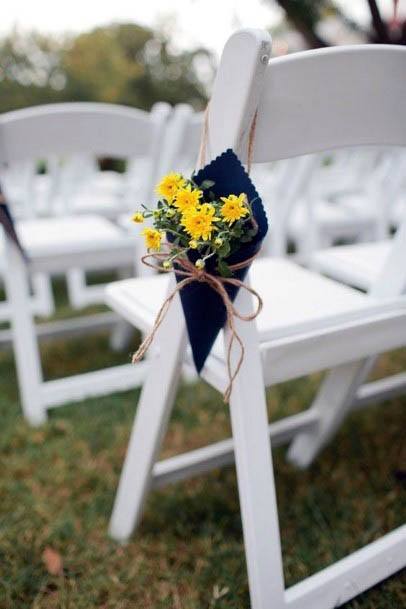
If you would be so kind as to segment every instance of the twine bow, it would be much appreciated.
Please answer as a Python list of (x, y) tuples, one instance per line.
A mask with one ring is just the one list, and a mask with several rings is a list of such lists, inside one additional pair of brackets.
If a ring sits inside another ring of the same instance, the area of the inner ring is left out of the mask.
[[(242, 365), (245, 351), (243, 343), (235, 328), (235, 318), (245, 321), (253, 321), (259, 314), (263, 305), (262, 299), (256, 291), (242, 281), (231, 277), (216, 276), (202, 269), (197, 268), (186, 258), (176, 260), (176, 275), (184, 277), (164, 301), (158, 312), (152, 329), (133, 356), (132, 362), (136, 363), (143, 357), (153, 341), (156, 333), (164, 319), (171, 303), (176, 295), (185, 287), (195, 281), (207, 283), (211, 288), (217, 292), (222, 299), (226, 310), (226, 323), (230, 331), (230, 338), (227, 348), (226, 359), (229, 383), (223, 396), (225, 404), (229, 402), (234, 381)], [(236, 309), (226, 289), (225, 285), (230, 285), (247, 290), (257, 300), (257, 305), (253, 313), (244, 315)], [(166, 258), (166, 253), (148, 254), (142, 257), (142, 262), (147, 266), (159, 271), (171, 272), (171, 269), (166, 269), (159, 265), (149, 262), (149, 259), (160, 260)], [(246, 260), (230, 266), (231, 272), (248, 267), (256, 257), (256, 255)], [(231, 354), (234, 341), (238, 344), (240, 351), (236, 366), (232, 370)]]

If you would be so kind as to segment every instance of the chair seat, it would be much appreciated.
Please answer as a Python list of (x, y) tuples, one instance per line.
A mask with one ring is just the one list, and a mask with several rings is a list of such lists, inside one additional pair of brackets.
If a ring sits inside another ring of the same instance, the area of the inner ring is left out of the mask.
[(124, 246), (133, 247), (135, 241), (111, 222), (96, 215), (84, 215), (82, 216), (67, 216), (19, 221), (17, 225), (17, 231), (23, 245), (31, 257), (40, 256), (51, 256), (55, 254), (63, 254), (92, 251), (100, 249), (120, 248)]
[[(359, 292), (303, 268), (287, 260), (265, 258), (256, 260), (251, 269), (251, 283), (263, 299), (264, 307), (258, 318), (258, 326), (262, 339), (267, 340), (299, 328), (310, 328), (321, 324), (340, 315), (363, 309), (372, 301)], [(169, 275), (161, 275), (119, 281), (109, 284), (106, 289), (106, 297), (108, 304), (131, 323), (142, 330), (147, 332), (152, 326), (159, 308), (167, 294), (169, 283)]]
[[(373, 210), (361, 207), (355, 197), (351, 200), (349, 196), (345, 202), (330, 202), (325, 200), (321, 200), (314, 205), (313, 215), (313, 219), (320, 231), (327, 231), (331, 236), (342, 237), (357, 235), (360, 230), (373, 227), (377, 220), (376, 215)], [(305, 204), (300, 203), (295, 208), (289, 222), (289, 233), (292, 238), (302, 238), (304, 233), (308, 228), (310, 220), (308, 214)]]
[[(285, 259), (263, 258), (253, 263), (251, 271), (251, 283), (263, 299), (264, 307), (257, 320), (265, 372), (265, 383), (269, 385), (338, 365), (348, 360), (348, 340), (352, 337), (355, 341), (352, 350), (355, 360), (370, 354), (392, 349), (404, 344), (405, 331), (399, 331), (399, 327), (404, 328), (406, 317), (406, 298), (376, 300), (356, 290), (301, 267)], [(105, 290), (106, 303), (134, 326), (147, 333), (151, 329), (157, 313), (167, 294), (170, 277), (166, 275), (158, 275), (110, 283)], [(220, 333), (202, 372), (202, 377), (221, 392), (225, 389), (226, 372), (222, 337)], [(191, 363), (191, 355), (188, 349), (185, 362)], [(372, 326), (377, 332), (371, 332)]]
[(84, 192), (74, 196), (70, 202), (70, 208), (75, 214), (88, 215), (96, 214), (105, 217), (115, 219), (122, 209), (122, 202), (119, 196), (113, 194), (98, 192)]
[[(63, 269), (78, 266), (82, 268), (107, 268), (114, 267), (118, 264), (132, 264), (135, 259), (135, 247), (136, 241), (134, 236), (123, 230), (107, 219), (94, 215), (82, 215), (78, 216), (63, 216), (16, 221), (16, 229), (22, 244), (30, 259), (36, 265), (36, 270), (63, 271)], [(1, 254), (4, 243), (0, 238), (0, 273), (4, 258)]]
[(382, 270), (385, 262), (390, 250), (390, 240), (380, 242), (355, 245), (338, 246), (315, 252), (310, 259), (310, 266), (334, 279), (338, 280), (361, 289), (368, 290), (373, 284)]

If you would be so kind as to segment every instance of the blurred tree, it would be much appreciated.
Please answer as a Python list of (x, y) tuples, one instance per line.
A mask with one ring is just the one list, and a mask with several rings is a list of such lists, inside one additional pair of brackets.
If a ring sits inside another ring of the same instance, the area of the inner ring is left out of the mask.
[[(368, 6), (371, 17), (369, 28), (365, 29), (359, 24), (350, 18), (335, 0), (275, 0), (285, 12), (287, 19), (291, 24), (303, 37), (308, 47), (313, 48), (329, 46), (331, 41), (319, 34), (319, 25), (325, 17), (333, 16), (345, 23), (349, 28), (359, 33), (365, 41), (376, 43), (406, 44), (406, 20), (401, 21), (397, 17), (398, 0), (393, 0), (394, 10), (394, 18), (387, 22), (383, 17), (379, 7), (379, 3), (375, 0), (363, 0)], [(268, 2), (274, 2), (274, 0), (264, 0)]]
[[(65, 96), (70, 100), (97, 101), (116, 103), (122, 99), (128, 80), (139, 77), (143, 71), (143, 67), (137, 59), (128, 57), (120, 44), (115, 31), (110, 28), (99, 28), (87, 33), (81, 34), (73, 40), (71, 46), (64, 52), (62, 60), (62, 68), (66, 76)], [(138, 31), (134, 30), (134, 39), (137, 39)]]
[(66, 79), (60, 67), (61, 57), (64, 41), (58, 42), (50, 36), (45, 36), (35, 32), (22, 33), (14, 29), (10, 34), (0, 40), (0, 111), (5, 111), (52, 101), (61, 101), (63, 97), (62, 90), (66, 83)]
[(157, 101), (167, 101), (171, 103), (186, 102), (192, 103), (196, 108), (201, 108), (206, 102), (206, 84), (214, 74), (214, 63), (211, 54), (206, 49), (199, 49), (189, 52), (175, 52), (165, 37), (150, 30), (133, 24), (115, 24), (98, 28), (71, 38), (66, 37), (60, 40), (33, 32), (23, 33), (16, 30), (0, 40), (0, 112), (37, 104), (64, 101), (100, 101), (125, 104), (148, 109)]

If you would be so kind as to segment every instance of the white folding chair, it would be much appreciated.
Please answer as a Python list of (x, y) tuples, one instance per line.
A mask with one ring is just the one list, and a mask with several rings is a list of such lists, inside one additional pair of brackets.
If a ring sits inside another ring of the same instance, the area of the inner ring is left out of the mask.
[[(162, 155), (162, 139), (165, 139), (166, 123), (171, 111), (169, 104), (160, 102), (153, 105), (150, 113), (138, 110), (136, 111), (142, 120), (149, 118), (153, 126), (155, 122), (161, 126), (146, 146), (135, 145), (133, 155), (127, 159), (127, 170), (123, 175), (110, 171), (106, 172), (97, 170), (90, 171), (79, 181), (81, 171), (85, 162), (95, 164), (96, 158), (72, 158), (62, 178), (63, 188), (58, 197), (63, 199), (63, 206), (68, 214), (97, 214), (115, 221), (121, 217), (125, 219), (123, 223), (119, 221), (119, 225), (124, 228), (130, 225), (134, 234), (131, 218), (131, 211), (141, 202), (150, 200), (153, 195), (153, 190), (159, 176), (158, 164)], [(78, 267), (67, 271), (67, 285), (69, 301), (73, 307), (79, 309), (86, 306), (103, 302), (104, 296), (104, 284), (87, 285), (85, 272)], [(127, 277), (133, 275), (131, 267), (120, 269), (120, 275)], [(76, 177), (77, 184), (72, 184)]]
[[(400, 267), (400, 273), (404, 263), (401, 258), (391, 259), (392, 239), (387, 239), (376, 242), (336, 246), (314, 252), (307, 261), (309, 267), (318, 271), (331, 278), (370, 293), (373, 295), (377, 293), (384, 296), (390, 284), (390, 280), (380, 281), (387, 267), (393, 264), (395, 274)], [(385, 226), (390, 227), (390, 214), (400, 194), (405, 175), (406, 161), (405, 151), (398, 150), (386, 153), (382, 169), (382, 178), (379, 185), (379, 190), (375, 195), (375, 204), (380, 203), (383, 209), (382, 215)], [(375, 389), (379, 388), (382, 398), (389, 399), (406, 393), (406, 371), (375, 381)], [(397, 214), (397, 223), (404, 232), (402, 227), (406, 222), (406, 208), (402, 216)], [(374, 365), (375, 358), (370, 359), (370, 367)], [(397, 239), (403, 239), (400, 234)]]
[[(314, 252), (310, 257), (308, 262), (311, 267), (337, 280), (367, 291), (373, 288), (386, 263), (391, 247), (391, 240), (387, 239), (374, 243), (336, 246)], [(406, 192), (403, 188), (406, 172), (406, 151), (388, 154), (384, 161), (383, 174), (378, 195), (379, 201), (383, 209), (383, 216), (386, 217), (387, 233), (391, 224), (390, 217), (394, 206), (401, 197), (402, 191), (406, 199)], [(401, 225), (406, 215), (406, 208), (397, 215), (397, 224)]]
[[(25, 417), (33, 425), (44, 422), (48, 408), (65, 403), (132, 387), (142, 382), (142, 365), (137, 373), (130, 364), (91, 373), (43, 382), (39, 352), (32, 308), (29, 298), (29, 277), (39, 273), (51, 276), (76, 267), (84, 270), (115, 269), (134, 265), (136, 258), (134, 238), (105, 218), (94, 215), (59, 215), (54, 217), (38, 218), (19, 222), (16, 228), (30, 261), (27, 267), (15, 246), (5, 238), (5, 254), (4, 275), (12, 325), (12, 336), (22, 405)], [(151, 156), (157, 154), (166, 118), (166, 113), (152, 115), (129, 108), (104, 104), (75, 103), (54, 105), (3, 114), (0, 118), (0, 162), (11, 166), (15, 163), (52, 156), (62, 158), (79, 153), (91, 155), (109, 155), (113, 157), (134, 158), (149, 151)], [(83, 330), (94, 321), (88, 318), (58, 322), (55, 331), (66, 331), (72, 327)]]
[(195, 112), (191, 106), (187, 104), (178, 104), (174, 108), (168, 124), (160, 158), (159, 175), (163, 175), (169, 171), (175, 171), (186, 174), (190, 174), (193, 170), (196, 164), (204, 117), (204, 113), (200, 112)]
[[(244, 362), (234, 384), (229, 407), (233, 438), (156, 463), (177, 387), (181, 362), (188, 357), (186, 332), (179, 297), (175, 299), (156, 337), (156, 343), (141, 396), (110, 524), (110, 535), (124, 542), (139, 521), (148, 489), (192, 476), (235, 461), (237, 474), (252, 609), (326, 609), (340, 605), (406, 565), (406, 526), (401, 527), (285, 591), (272, 463), (271, 447), (291, 441), (290, 458), (303, 467), (309, 463), (336, 430), (351, 407), (367, 404), (360, 394), (370, 355), (406, 344), (406, 298), (399, 295), (406, 280), (406, 268), (393, 262), (404, 258), (406, 242), (404, 231), (393, 245), (392, 258), (379, 281), (383, 291), (367, 296), (283, 259), (262, 258), (253, 264), (249, 281), (262, 296), (265, 306), (256, 323), (236, 321), (236, 328), (245, 346)], [(231, 146), (245, 162), (250, 125), (257, 109), (257, 128), (253, 151), (253, 162), (266, 162), (317, 151), (359, 145), (405, 145), (406, 137), (404, 117), (406, 48), (381, 46), (341, 47), (305, 52), (270, 61), (270, 36), (265, 32), (246, 29), (233, 35), (225, 47), (212, 94), (209, 118), (209, 160)], [(174, 284), (174, 277), (160, 276), (119, 282), (107, 288), (107, 299), (112, 307), (139, 328), (150, 330), (161, 301)], [(310, 410), (268, 425), (264, 387), (324, 369), (330, 369)], [(221, 392), (228, 383), (221, 337), (202, 371), (203, 378)], [(251, 298), (241, 289), (236, 300), (237, 310), (252, 311)]]
[(316, 163), (307, 183), (305, 190), (300, 193), (288, 222), (287, 232), (289, 239), (295, 243), (296, 249), (302, 260), (307, 260), (313, 251), (324, 247), (328, 247), (339, 241), (355, 242), (370, 241), (382, 238), (382, 206), (373, 204), (377, 197), (373, 196), (379, 189), (379, 168), (375, 167), (373, 162), (377, 155), (377, 151), (364, 151), (365, 156), (370, 158), (370, 163), (365, 163), (364, 167), (351, 167), (353, 158), (358, 159), (350, 155), (347, 163), (334, 160), (331, 166), (324, 167), (325, 155), (316, 155)]
[[(387, 229), (381, 206), (371, 204), (371, 192), (375, 194), (379, 189), (379, 177), (375, 162), (380, 153), (374, 149), (368, 150), (345, 151), (346, 154), (321, 153), (282, 160), (274, 164), (272, 168), (260, 166), (254, 167), (253, 175), (255, 182), (272, 218), (272, 231), (264, 244), (263, 251), (272, 256), (288, 256), (289, 243), (294, 243), (296, 252), (302, 261), (308, 262), (312, 252), (341, 240), (350, 241), (371, 241), (387, 234)], [(326, 161), (332, 163), (327, 168)]]

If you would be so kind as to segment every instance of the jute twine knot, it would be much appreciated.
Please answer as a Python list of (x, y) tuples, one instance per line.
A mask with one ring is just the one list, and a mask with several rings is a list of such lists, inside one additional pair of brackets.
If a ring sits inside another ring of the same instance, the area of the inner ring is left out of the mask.
[[(186, 258), (176, 260), (175, 274), (183, 278), (166, 298), (160, 308), (151, 331), (145, 338), (132, 358), (132, 362), (136, 363), (141, 360), (153, 341), (156, 333), (162, 323), (175, 296), (185, 287), (196, 281), (207, 284), (218, 293), (222, 300), (226, 311), (226, 324), (230, 332), (230, 338), (227, 345), (226, 360), (228, 376), (228, 384), (223, 396), (225, 404), (229, 402), (234, 380), (239, 372), (243, 362), (245, 350), (243, 343), (235, 328), (235, 318), (245, 321), (253, 321), (259, 314), (263, 305), (262, 299), (256, 291), (239, 279), (214, 275), (202, 269), (196, 268), (194, 264)], [(253, 312), (249, 314), (243, 314), (236, 309), (226, 289), (226, 285), (244, 289), (256, 299), (256, 306)], [(151, 260), (160, 261), (168, 256), (164, 253), (156, 253), (143, 256), (142, 261), (145, 265), (157, 271), (172, 272), (173, 269), (166, 269), (160, 265), (149, 261)], [(257, 254), (242, 262), (229, 267), (232, 272), (248, 267), (256, 257)], [(240, 350), (236, 365), (232, 368), (231, 356), (234, 343), (238, 345)]]

